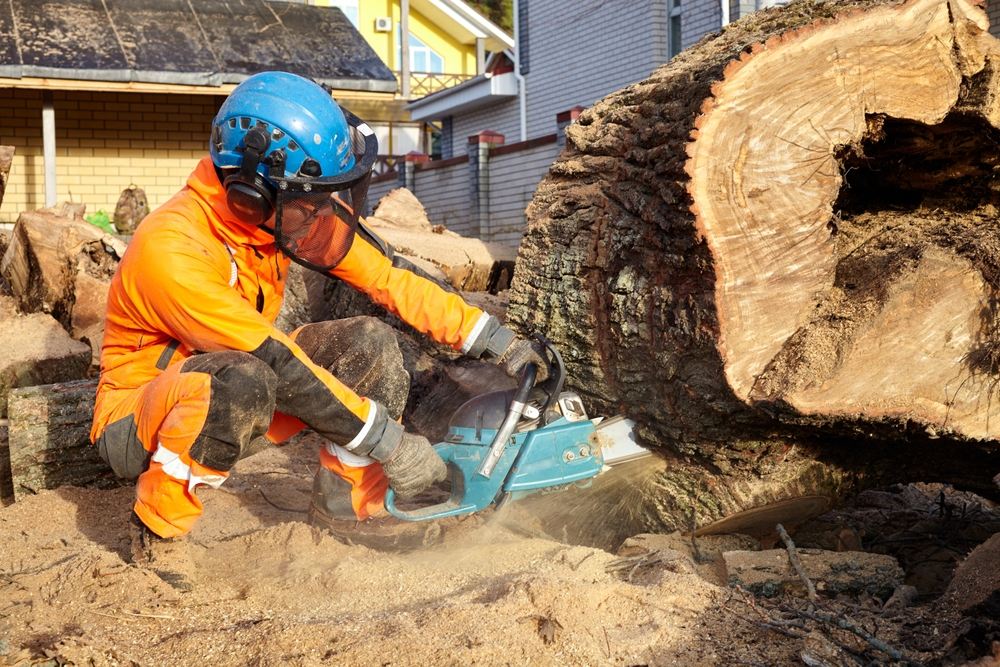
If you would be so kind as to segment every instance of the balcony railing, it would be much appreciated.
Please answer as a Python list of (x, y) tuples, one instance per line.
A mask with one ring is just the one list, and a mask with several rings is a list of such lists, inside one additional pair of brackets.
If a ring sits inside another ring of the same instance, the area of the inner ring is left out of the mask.
[(374, 176), (379, 176), (396, 170), (396, 163), (400, 161), (406, 156), (384, 155), (378, 155), (372, 171)]
[[(410, 98), (420, 98), (459, 84), (474, 78), (473, 74), (453, 74), (411, 73), (410, 78), (411, 85)], [(402, 91), (402, 75), (400, 71), (394, 71), (396, 77), (400, 84), (399, 90)]]

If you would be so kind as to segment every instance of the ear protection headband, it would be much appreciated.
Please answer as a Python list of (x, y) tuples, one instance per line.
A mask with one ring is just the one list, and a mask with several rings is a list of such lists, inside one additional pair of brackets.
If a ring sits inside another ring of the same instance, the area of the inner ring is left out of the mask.
[(270, 134), (257, 126), (248, 130), (244, 138), (244, 150), (239, 171), (225, 179), (224, 183), (229, 207), (243, 222), (256, 226), (261, 226), (273, 216), (275, 207), (276, 189), (256, 171), (260, 163), (265, 162), (273, 168), (278, 167), (280, 176), (284, 175), (284, 156), (283, 151), (276, 151), (276, 155), (265, 161), (263, 158), (271, 142)]

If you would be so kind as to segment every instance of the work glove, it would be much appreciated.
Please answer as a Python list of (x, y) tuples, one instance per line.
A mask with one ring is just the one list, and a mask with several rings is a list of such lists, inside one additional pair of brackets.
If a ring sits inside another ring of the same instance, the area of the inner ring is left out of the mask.
[(547, 379), (551, 373), (551, 368), (547, 356), (545, 347), (540, 343), (523, 339), (516, 338), (509, 345), (501, 358), (500, 365), (508, 376), (519, 379), (525, 365), (530, 362), (534, 362), (537, 367), (536, 382), (541, 382)]
[(414, 497), (431, 484), (445, 479), (447, 475), (447, 466), (425, 437), (404, 432), (399, 445), (389, 459), (382, 462), (383, 469), (389, 484), (400, 500)]

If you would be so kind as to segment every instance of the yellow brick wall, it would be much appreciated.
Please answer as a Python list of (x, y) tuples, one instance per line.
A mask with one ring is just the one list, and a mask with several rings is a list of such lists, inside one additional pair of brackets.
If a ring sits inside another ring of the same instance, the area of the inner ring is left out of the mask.
[[(111, 216), (121, 191), (133, 183), (146, 191), (152, 209), (162, 204), (180, 189), (200, 158), (207, 154), (211, 120), (224, 96), (197, 95), (53, 91), (56, 131), (56, 161), (58, 201), (85, 202), (88, 215), (102, 208)], [(13, 223), (21, 211), (43, 207), (45, 203), (42, 143), (42, 92), (37, 90), (2, 88), (0, 92), (0, 144), (16, 146), (16, 150), (5, 194), (0, 207), (0, 223)]]

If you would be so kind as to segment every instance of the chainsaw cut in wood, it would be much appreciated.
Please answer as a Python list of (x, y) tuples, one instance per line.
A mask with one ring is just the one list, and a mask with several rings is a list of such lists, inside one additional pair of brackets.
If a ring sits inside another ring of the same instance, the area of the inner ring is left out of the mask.
[(623, 417), (589, 419), (579, 395), (563, 391), (566, 367), (558, 351), (542, 334), (535, 337), (545, 345), (551, 362), (552, 377), (534, 387), (538, 368), (533, 364), (526, 365), (517, 390), (492, 392), (467, 401), (452, 415), (447, 440), (434, 446), (449, 468), (452, 494), (447, 501), (415, 509), (402, 509), (396, 506), (394, 493), (391, 489), (386, 492), (385, 507), (393, 516), (410, 521), (428, 520), (476, 512), (492, 505), (498, 507), (509, 501), (539, 491), (588, 485), (595, 476), (613, 465), (650, 455), (649, 451), (637, 445), (633, 431), (634, 422)]

